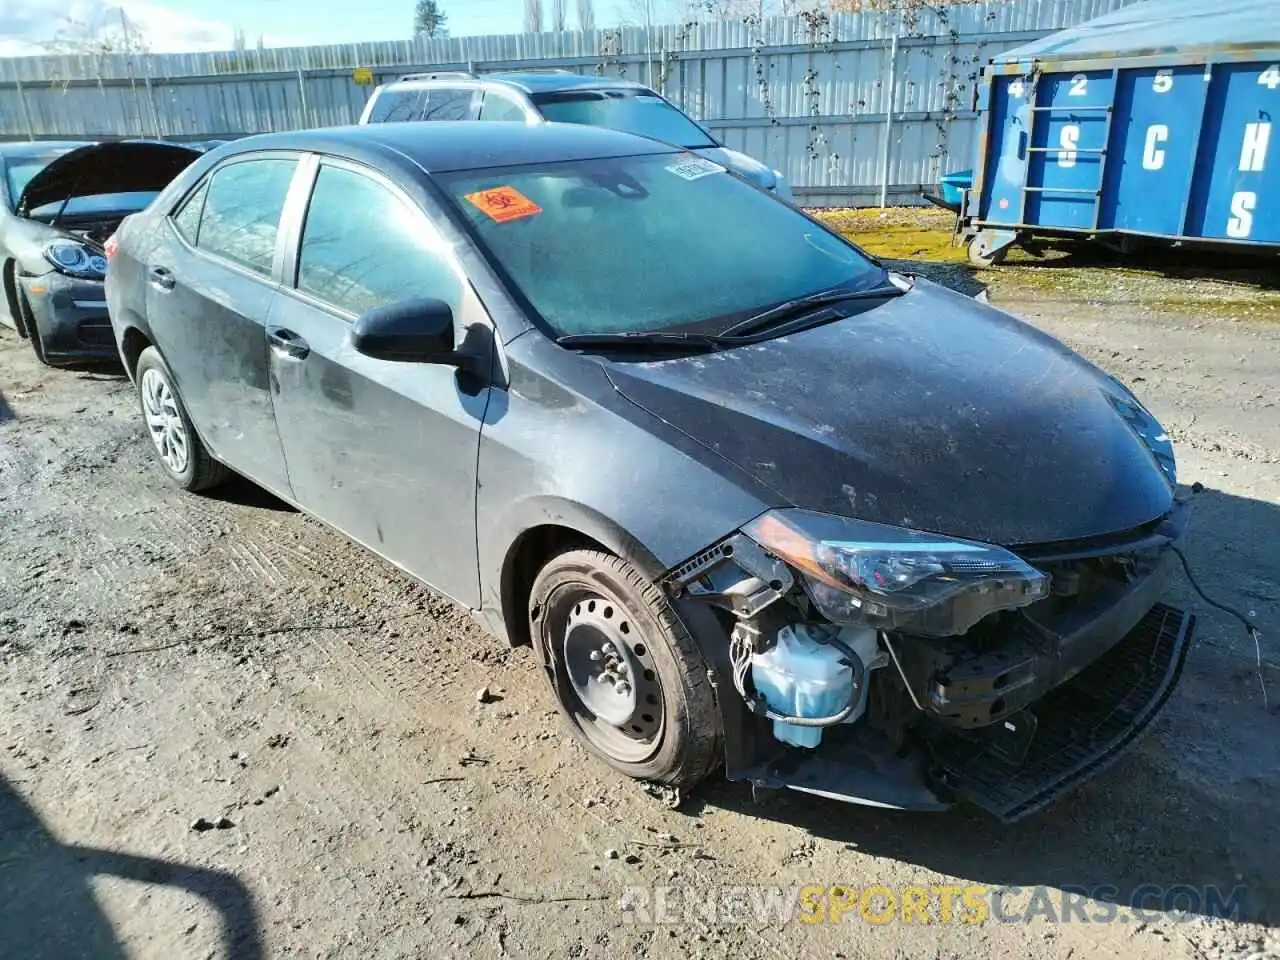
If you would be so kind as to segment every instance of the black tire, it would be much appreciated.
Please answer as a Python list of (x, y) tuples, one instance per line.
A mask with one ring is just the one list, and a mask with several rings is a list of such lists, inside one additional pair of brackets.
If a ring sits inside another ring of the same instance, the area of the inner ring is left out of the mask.
[[(620, 557), (596, 550), (571, 550), (552, 559), (539, 572), (529, 598), (530, 635), (541, 654), (557, 703), (578, 740), (592, 753), (617, 770), (633, 778), (689, 789), (717, 766), (721, 756), (722, 730), (705, 662), (694, 639), (661, 590)], [(634, 714), (620, 723), (603, 720), (585, 703), (574, 681), (575, 670), (582, 685), (580, 651), (585, 637), (603, 636), (627, 647), (624, 656), (634, 680)]]
[(17, 321), (20, 330), (28, 339), (38, 361), (47, 366), (51, 365), (45, 354), (38, 326), (28, 299), (22, 289), (17, 289), (15, 296), (17, 301), (19, 314)]
[[(135, 381), (142, 414), (160, 466), (173, 482), (187, 491), (196, 492), (211, 489), (225, 482), (230, 474), (228, 468), (212, 457), (204, 446), (193, 426), (174, 384), (172, 376), (156, 347), (148, 347), (140, 354), (135, 371)], [(149, 421), (149, 400), (147, 392), (154, 389), (157, 382), (162, 383), (167, 392), (165, 406), (174, 411), (180, 420), (186, 446), (186, 457), (166, 457)]]

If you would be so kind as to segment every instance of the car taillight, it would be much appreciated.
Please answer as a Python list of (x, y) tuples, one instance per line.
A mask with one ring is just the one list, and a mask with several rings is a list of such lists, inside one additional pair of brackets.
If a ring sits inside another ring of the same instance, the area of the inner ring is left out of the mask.
[(108, 261), (112, 259), (117, 251), (118, 247), (118, 241), (117, 236), (114, 232), (106, 241), (103, 250)]

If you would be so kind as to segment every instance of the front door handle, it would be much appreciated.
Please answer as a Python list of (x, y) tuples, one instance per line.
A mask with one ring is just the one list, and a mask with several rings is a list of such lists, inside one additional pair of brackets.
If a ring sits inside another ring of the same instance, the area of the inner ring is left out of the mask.
[(168, 268), (161, 266), (152, 266), (149, 270), (148, 277), (150, 282), (159, 289), (167, 291), (172, 290), (176, 284), (176, 280), (171, 272)]
[(304, 359), (309, 355), (310, 347), (304, 339), (286, 328), (275, 326), (267, 327), (267, 335), (272, 348), (276, 353), (294, 359)]

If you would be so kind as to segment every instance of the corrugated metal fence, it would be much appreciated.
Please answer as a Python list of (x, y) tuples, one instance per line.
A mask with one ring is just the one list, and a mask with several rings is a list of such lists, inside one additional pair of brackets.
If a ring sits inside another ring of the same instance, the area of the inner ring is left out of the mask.
[(145, 136), (185, 139), (221, 138), (282, 129), (348, 124), (356, 121), (374, 83), (414, 70), (470, 69), (478, 73), (559, 66), (583, 73), (627, 77), (653, 86), (711, 128), (729, 145), (783, 170), (807, 204), (840, 205), (913, 198), (942, 172), (971, 164), (976, 123), (972, 109), (974, 83), (988, 59), (1006, 49), (1128, 4), (1131, 0), (995, 0), (985, 3), (929, 6), (910, 3), (901, 11), (703, 23), (640, 28), (188, 54), (35, 57), (0, 60), (0, 138)]

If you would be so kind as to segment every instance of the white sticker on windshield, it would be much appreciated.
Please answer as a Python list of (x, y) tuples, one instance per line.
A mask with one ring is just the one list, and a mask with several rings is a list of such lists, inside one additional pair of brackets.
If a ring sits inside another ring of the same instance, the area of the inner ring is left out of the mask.
[(667, 170), (688, 181), (693, 181), (707, 176), (724, 172), (724, 168), (710, 161), (697, 157), (692, 157), (666, 167)]

